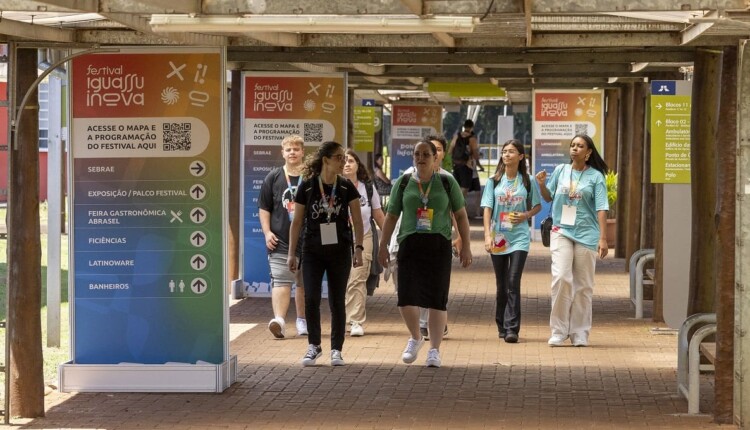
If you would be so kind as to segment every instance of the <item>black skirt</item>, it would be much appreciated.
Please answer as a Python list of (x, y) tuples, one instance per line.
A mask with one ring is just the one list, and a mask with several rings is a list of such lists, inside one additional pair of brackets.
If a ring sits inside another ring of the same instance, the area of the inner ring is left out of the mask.
[(415, 233), (405, 238), (399, 245), (399, 250), (397, 255), (398, 267), (398, 306), (416, 306), (446, 311), (450, 284), (451, 268), (451, 242), (442, 235), (430, 233), (423, 234)]

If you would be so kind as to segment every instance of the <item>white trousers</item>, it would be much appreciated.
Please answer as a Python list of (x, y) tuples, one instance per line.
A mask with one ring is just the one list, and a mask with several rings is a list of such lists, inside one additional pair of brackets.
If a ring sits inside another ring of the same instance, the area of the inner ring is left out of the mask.
[(550, 241), (552, 282), (551, 287), (551, 303), (550, 326), (552, 334), (566, 336), (573, 334), (583, 334), (588, 338), (592, 323), (592, 302), (596, 256), (596, 252), (556, 232), (552, 232)]

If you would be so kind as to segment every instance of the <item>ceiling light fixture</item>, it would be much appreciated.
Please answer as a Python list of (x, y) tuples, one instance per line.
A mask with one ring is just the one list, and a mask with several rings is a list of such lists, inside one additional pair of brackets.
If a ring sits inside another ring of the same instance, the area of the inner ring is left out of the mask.
[(476, 18), (468, 16), (438, 16), (427, 18), (397, 15), (385, 16), (319, 15), (264, 15), (239, 17), (219, 16), (191, 17), (187, 15), (157, 15), (151, 17), (150, 24), (153, 32), (194, 32), (227, 33), (276, 32), (305, 33), (409, 34), (423, 34), (436, 32), (451, 33), (471, 33), (478, 22)]

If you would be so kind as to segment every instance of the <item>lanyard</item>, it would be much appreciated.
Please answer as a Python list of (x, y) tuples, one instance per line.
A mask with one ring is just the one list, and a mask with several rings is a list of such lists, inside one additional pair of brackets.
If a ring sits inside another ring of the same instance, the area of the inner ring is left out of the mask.
[(423, 202), (424, 209), (427, 209), (428, 201), (429, 203), (429, 199), (428, 197), (431, 190), (435, 174), (433, 173), (431, 177), (430, 182), (426, 191), (427, 192), (424, 192), (422, 186), (421, 181), (418, 176), (418, 173), (416, 176), (418, 186), (421, 200), (422, 204)]
[(569, 193), (568, 197), (573, 198), (578, 185), (579, 184), (583, 174), (587, 167), (584, 167), (584, 170), (581, 171), (575, 183), (573, 183), (573, 174), (574, 170), (571, 165), (570, 175), (569, 182)]
[(292, 195), (292, 201), (295, 197), (297, 191), (301, 183), (302, 179), (302, 175), (299, 175), (298, 178), (297, 184), (293, 189), (291, 182), (289, 174), (288, 174), (286, 166), (284, 166), (283, 169), (288, 188), (290, 191)]
[(327, 214), (327, 223), (330, 223), (331, 217), (334, 210), (335, 196), (337, 186), (338, 176), (336, 174), (330, 197), (326, 201), (326, 196), (324, 190), (321, 176), (318, 176), (318, 181), (321, 194), (323, 201), (323, 206)]

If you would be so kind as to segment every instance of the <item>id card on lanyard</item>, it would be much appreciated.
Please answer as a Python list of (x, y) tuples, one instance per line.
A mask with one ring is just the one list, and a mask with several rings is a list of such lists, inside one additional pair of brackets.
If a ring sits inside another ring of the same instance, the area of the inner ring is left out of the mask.
[(431, 231), (433, 218), (433, 208), (428, 208), (429, 198), (429, 194), (431, 190), (435, 174), (433, 173), (426, 191), (423, 191), (421, 181), (417, 174), (416, 179), (419, 190), (420, 197), (423, 207), (417, 209), (416, 218), (417, 216), (416, 229), (418, 231)]
[(287, 185), (287, 190), (289, 190), (291, 196), (290, 200), (286, 203), (286, 207), (290, 221), (293, 221), (294, 216), (295, 204), (295, 199), (297, 191), (301, 185), (302, 179), (301, 175), (298, 176), (297, 185), (293, 186), (287, 171), (286, 166), (284, 166), (283, 169)]
[(568, 202), (567, 204), (563, 204), (560, 223), (566, 226), (574, 226), (577, 213), (577, 206), (571, 203), (574, 195), (575, 195), (578, 185), (583, 174), (583, 170), (580, 174), (576, 182), (573, 184), (573, 170), (571, 165), (570, 172), (569, 187), (561, 189), (563, 192), (567, 194)]
[(323, 245), (338, 244), (336, 222), (331, 224), (331, 218), (335, 208), (335, 195), (337, 186), (338, 174), (334, 180), (331, 194), (327, 199), (325, 194), (321, 177), (318, 176), (319, 187), (323, 203), (323, 207), (326, 213), (326, 223), (320, 223), (321, 243)]

